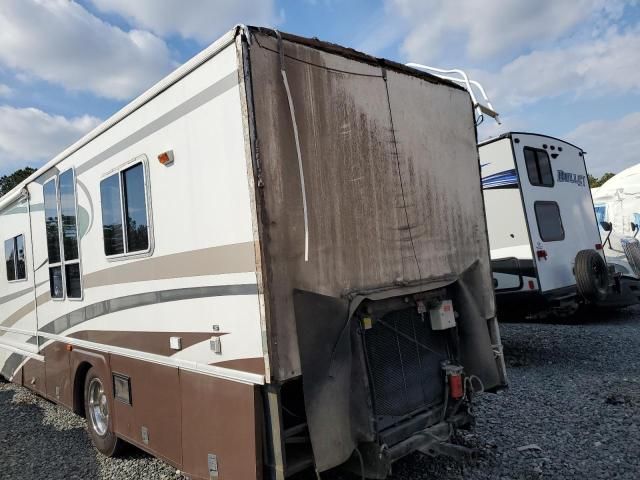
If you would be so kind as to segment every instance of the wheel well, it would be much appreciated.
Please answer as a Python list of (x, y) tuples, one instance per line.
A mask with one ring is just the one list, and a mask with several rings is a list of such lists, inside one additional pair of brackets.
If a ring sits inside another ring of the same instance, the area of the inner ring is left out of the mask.
[(73, 385), (73, 412), (83, 417), (86, 417), (84, 403), (84, 386), (87, 373), (93, 365), (87, 362), (82, 362), (78, 367), (75, 374)]

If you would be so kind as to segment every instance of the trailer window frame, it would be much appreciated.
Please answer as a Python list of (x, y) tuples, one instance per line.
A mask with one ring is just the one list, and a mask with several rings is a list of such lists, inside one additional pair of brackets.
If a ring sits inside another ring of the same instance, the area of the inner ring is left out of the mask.
[[(100, 212), (101, 217), (103, 248), (103, 253), (108, 261), (118, 261), (127, 259), (152, 256), (155, 246), (153, 231), (153, 220), (150, 189), (149, 164), (147, 156), (143, 154), (138, 156), (115, 168), (109, 171), (101, 177), (99, 185), (101, 204)], [(130, 251), (128, 237), (129, 225), (126, 219), (127, 197), (125, 190), (126, 184), (124, 174), (139, 165), (141, 165), (143, 170), (143, 184), (146, 220), (147, 236), (147, 248), (143, 250)], [(123, 249), (122, 253), (108, 254), (106, 248), (104, 232), (105, 227), (104, 218), (105, 214), (103, 202), (102, 189), (104, 182), (114, 177), (117, 176), (118, 182), (118, 192), (120, 221)]]
[[(549, 188), (553, 188), (555, 185), (555, 181), (553, 173), (553, 170), (548, 152), (546, 150), (527, 146), (523, 147), (523, 156), (529, 182), (532, 186)], [(537, 180), (532, 177), (532, 173), (529, 167), (529, 163), (527, 159), (527, 152), (534, 152), (535, 168), (537, 176)], [(541, 166), (541, 156), (544, 155), (544, 162), (548, 168), (549, 176), (552, 183), (545, 183)]]
[[(537, 226), (540, 237), (543, 242), (549, 242), (562, 241), (566, 239), (566, 234), (563, 223), (559, 205), (557, 202), (545, 200), (546, 201), (538, 201), (534, 202), (534, 212)], [(556, 209), (559, 222), (560, 229), (562, 233), (561, 237), (546, 238), (541, 227), (540, 218), (538, 211), (538, 206), (552, 206)]]
[[(6, 278), (8, 283), (19, 283), (27, 281), (28, 274), (27, 269), (27, 261), (25, 236), (24, 232), (9, 238), (4, 241), (4, 253), (6, 273)], [(19, 238), (22, 238), (24, 262), (24, 270), (23, 277), (19, 276), (18, 259), (18, 247), (17, 242)], [(13, 264), (13, 279), (9, 279), (9, 271), (8, 264), (9, 260), (7, 257), (7, 243), (12, 242), (12, 258), (11, 260)]]

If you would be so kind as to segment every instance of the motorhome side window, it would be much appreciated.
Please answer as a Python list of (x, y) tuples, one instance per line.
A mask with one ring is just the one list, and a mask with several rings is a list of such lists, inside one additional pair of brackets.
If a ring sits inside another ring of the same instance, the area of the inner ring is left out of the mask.
[(150, 246), (146, 193), (144, 164), (140, 162), (102, 180), (100, 185), (102, 209), (104, 251), (107, 256), (130, 254), (148, 251)]
[(77, 209), (75, 171), (71, 169), (64, 172), (44, 185), (44, 202), (49, 268), (50, 294), (53, 299), (62, 299), (66, 297), (70, 299), (82, 299), (82, 289), (77, 220)]
[(26, 279), (25, 248), (23, 235), (19, 235), (5, 241), (4, 246), (5, 255), (6, 273), (8, 281), (17, 281)]
[(545, 150), (535, 149), (525, 146), (524, 151), (525, 162), (528, 176), (531, 185), (535, 186), (554, 187), (554, 181), (553, 174), (548, 154)]
[(537, 223), (541, 239), (546, 242), (564, 240), (565, 234), (558, 204), (556, 202), (544, 201), (535, 202), (534, 206)]

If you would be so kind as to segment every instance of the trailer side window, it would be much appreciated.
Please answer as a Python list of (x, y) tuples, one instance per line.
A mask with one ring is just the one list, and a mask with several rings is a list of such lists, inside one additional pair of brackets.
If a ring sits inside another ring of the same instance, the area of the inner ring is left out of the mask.
[(526, 146), (524, 149), (525, 162), (528, 176), (531, 185), (535, 186), (554, 187), (554, 181), (553, 174), (548, 154), (545, 150), (535, 149)]
[(107, 256), (113, 256), (140, 253), (149, 251), (150, 241), (144, 164), (140, 162), (102, 180), (100, 186), (101, 193), (104, 251)]
[(4, 245), (7, 280), (11, 282), (13, 281), (26, 280), (25, 250), (24, 237), (22, 234), (5, 241)]
[(544, 201), (539, 201), (534, 204), (535, 213), (539, 232), (542, 240), (546, 242), (564, 240), (565, 234), (558, 204), (556, 202)]
[(65, 297), (71, 299), (82, 299), (82, 288), (77, 221), (77, 206), (75, 173), (73, 169), (69, 169), (47, 183), (43, 187), (44, 193), (45, 215), (49, 269), (50, 292), (53, 299), (61, 299)]

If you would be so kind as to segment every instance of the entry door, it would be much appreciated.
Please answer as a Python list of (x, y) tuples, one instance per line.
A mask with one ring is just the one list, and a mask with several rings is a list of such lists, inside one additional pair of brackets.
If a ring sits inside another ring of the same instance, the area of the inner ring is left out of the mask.
[(37, 328), (36, 323), (33, 269), (33, 260), (31, 256), (30, 231), (27, 199), (23, 198), (0, 212), (0, 297), (0, 347), (0, 372), (10, 379), (25, 358), (22, 352), (37, 353), (38, 349), (35, 341)]
[(527, 134), (514, 134), (512, 140), (525, 208), (540, 285), (540, 290), (544, 292), (574, 286), (575, 280), (573, 269), (576, 255), (580, 250), (599, 248), (601, 242), (596, 220), (582, 151), (576, 147), (560, 140), (544, 136)]

